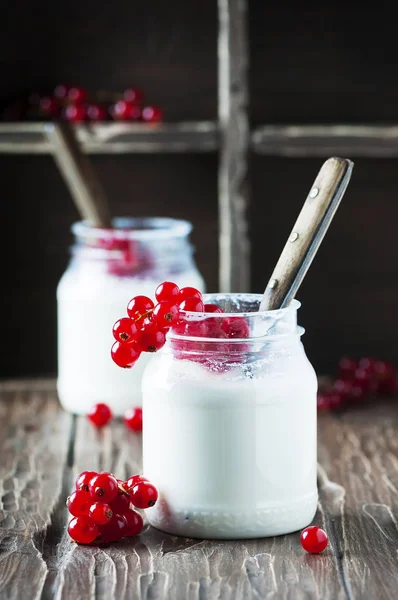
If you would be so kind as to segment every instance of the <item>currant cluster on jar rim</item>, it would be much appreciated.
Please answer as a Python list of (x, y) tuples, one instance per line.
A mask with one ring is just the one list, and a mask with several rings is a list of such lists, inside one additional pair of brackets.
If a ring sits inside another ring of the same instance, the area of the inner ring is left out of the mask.
[[(112, 412), (108, 405), (104, 403), (96, 403), (90, 410), (87, 415), (92, 424), (99, 429), (108, 424), (113, 418)], [(135, 432), (142, 432), (142, 407), (132, 407), (127, 409), (124, 415), (123, 420), (128, 429)]]
[(142, 352), (155, 352), (164, 346), (167, 332), (172, 328), (176, 334), (198, 337), (240, 339), (249, 337), (249, 326), (244, 318), (234, 317), (222, 319), (210, 318), (202, 321), (189, 323), (184, 316), (186, 312), (194, 312), (211, 314), (224, 313), (216, 304), (205, 304), (201, 292), (194, 287), (184, 287), (180, 289), (175, 283), (167, 281), (160, 284), (155, 291), (156, 305), (149, 297), (140, 295), (131, 299), (127, 307), (128, 317), (121, 318), (113, 325), (113, 335), (116, 340), (111, 349), (111, 357), (117, 365), (124, 368), (129, 368), (133, 366)]
[(337, 410), (371, 396), (394, 396), (398, 391), (398, 379), (397, 372), (392, 363), (382, 360), (366, 357), (357, 360), (349, 357), (343, 357), (338, 363), (337, 375), (335, 379), (327, 378), (325, 382), (321, 381), (317, 401), (318, 410)]
[(6, 117), (9, 112), (11, 118), (33, 118), (37, 117), (52, 118), (61, 118), (73, 122), (83, 122), (87, 121), (98, 122), (111, 120), (122, 121), (140, 121), (148, 123), (156, 123), (161, 121), (163, 117), (162, 110), (157, 106), (144, 104), (144, 95), (140, 89), (133, 87), (127, 88), (122, 94), (112, 95), (113, 99), (111, 102), (99, 102), (89, 94), (87, 90), (83, 87), (60, 84), (55, 87), (52, 93), (31, 93), (26, 102), (22, 101), (16, 103), (6, 110)]
[(141, 475), (133, 475), (125, 481), (117, 480), (113, 474), (106, 472), (84, 471), (77, 477), (75, 489), (68, 498), (66, 503), (69, 511), (72, 516), (68, 526), (68, 533), (73, 540), (80, 544), (89, 544), (93, 542), (115, 542), (125, 537), (130, 537), (139, 534), (143, 527), (143, 520), (141, 516), (134, 508), (145, 509), (154, 506), (158, 498), (158, 493), (155, 487)]

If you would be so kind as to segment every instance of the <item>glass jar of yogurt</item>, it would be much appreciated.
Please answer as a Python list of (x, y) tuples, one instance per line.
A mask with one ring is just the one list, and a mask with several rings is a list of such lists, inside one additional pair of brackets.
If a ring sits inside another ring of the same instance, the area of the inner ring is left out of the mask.
[(152, 297), (158, 284), (165, 280), (175, 281), (179, 286), (192, 286), (204, 291), (204, 282), (193, 260), (193, 251), (188, 239), (192, 226), (189, 222), (165, 218), (149, 218), (145, 219), (119, 218), (114, 220), (114, 229), (93, 228), (82, 221), (72, 226), (75, 239), (70, 263), (57, 288), (58, 314), (58, 392), (61, 403), (66, 410), (84, 415), (96, 402), (103, 402), (109, 405), (115, 415), (122, 415), (128, 407), (141, 405), (141, 377), (150, 355), (144, 355), (133, 369), (120, 369), (111, 360), (110, 349), (114, 341), (111, 330), (111, 325), (125, 313), (128, 301), (135, 295), (147, 295)]
[[(267, 312), (259, 312), (261, 295), (205, 295), (206, 303), (216, 303), (226, 314), (184, 313), (188, 327), (168, 334), (168, 340), (162, 352), (154, 356), (146, 368), (143, 378), (143, 445), (144, 475), (159, 489), (159, 501), (147, 513), (150, 523), (157, 528), (172, 534), (201, 538), (252, 538), (284, 534), (301, 529), (312, 521), (317, 507), (316, 393), (317, 379), (313, 368), (307, 358), (300, 338), (304, 330), (297, 326), (297, 311), (300, 303), (294, 300), (288, 308)], [(235, 337), (223, 337), (214, 333), (214, 329), (226, 331), (229, 327)]]

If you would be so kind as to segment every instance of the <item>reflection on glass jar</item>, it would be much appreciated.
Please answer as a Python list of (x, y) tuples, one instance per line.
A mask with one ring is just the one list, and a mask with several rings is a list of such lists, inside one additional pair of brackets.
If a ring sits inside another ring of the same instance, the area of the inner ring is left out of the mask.
[(150, 524), (172, 534), (202, 538), (243, 538), (279, 535), (300, 529), (311, 523), (317, 507), (316, 464), (316, 401), (317, 381), (315, 373), (307, 358), (300, 338), (304, 330), (297, 326), (298, 301), (294, 301), (288, 308), (269, 312), (258, 312), (261, 296), (255, 295), (205, 295), (206, 303), (216, 303), (226, 314), (185, 313), (185, 327), (180, 326), (168, 335), (168, 341), (161, 354), (155, 355), (147, 367), (143, 379), (144, 429), (143, 433), (144, 475), (157, 486), (160, 496), (157, 505), (147, 511)]
[(150, 355), (142, 356), (134, 368), (122, 370), (113, 363), (110, 356), (110, 349), (113, 343), (112, 324), (126, 313), (127, 302), (135, 295), (146, 295), (153, 298), (157, 285), (165, 280), (172, 280), (181, 287), (190, 285), (204, 291), (204, 282), (193, 260), (193, 251), (188, 239), (192, 226), (189, 222), (165, 218), (141, 219), (119, 218), (114, 220), (114, 229), (108, 230), (91, 227), (82, 222), (76, 223), (72, 228), (76, 241), (72, 249), (72, 259), (58, 286), (58, 393), (63, 407), (72, 412), (84, 414), (97, 402), (106, 402), (116, 415), (121, 415), (128, 407), (141, 405), (141, 377)]

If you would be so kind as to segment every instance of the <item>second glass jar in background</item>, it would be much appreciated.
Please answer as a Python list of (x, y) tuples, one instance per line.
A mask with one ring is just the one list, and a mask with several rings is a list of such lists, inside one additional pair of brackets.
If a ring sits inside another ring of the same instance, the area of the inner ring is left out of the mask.
[(113, 363), (110, 356), (110, 349), (113, 343), (112, 326), (116, 320), (125, 315), (128, 301), (135, 295), (146, 295), (153, 298), (157, 285), (163, 281), (171, 280), (181, 287), (192, 286), (204, 292), (204, 281), (195, 264), (189, 238), (192, 227), (190, 222), (165, 218), (149, 218), (145, 219), (117, 218), (114, 222), (114, 229), (108, 230), (91, 227), (82, 221), (72, 227), (76, 242), (72, 249), (72, 259), (58, 286), (57, 292), (58, 310), (58, 392), (61, 403), (65, 409), (75, 413), (84, 414), (97, 402), (103, 402), (109, 405), (115, 415), (122, 415), (128, 407), (141, 405), (141, 377), (151, 355), (143, 355), (133, 368), (122, 370)]

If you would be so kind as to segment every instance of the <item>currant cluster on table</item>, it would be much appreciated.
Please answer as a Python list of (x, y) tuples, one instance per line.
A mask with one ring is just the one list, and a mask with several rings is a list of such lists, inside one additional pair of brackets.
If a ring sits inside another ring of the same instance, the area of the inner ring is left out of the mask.
[(318, 410), (338, 410), (344, 407), (362, 400), (370, 396), (386, 397), (395, 395), (398, 391), (398, 374), (392, 363), (382, 360), (366, 357), (358, 359), (343, 357), (338, 364), (337, 375), (335, 379), (326, 379), (325, 383), (320, 383), (317, 401)]
[(145, 104), (142, 91), (132, 87), (126, 89), (122, 94), (112, 95), (112, 100), (100, 102), (90, 95), (86, 89), (82, 87), (58, 84), (52, 93), (33, 93), (27, 98), (16, 102), (7, 109), (4, 116), (7, 120), (13, 120), (42, 118), (46, 119), (59, 118), (74, 122), (98, 122), (111, 120), (120, 121), (140, 121), (148, 123), (159, 123), (163, 117), (162, 110), (157, 106)]
[(160, 284), (155, 290), (156, 306), (150, 297), (140, 295), (131, 299), (127, 307), (128, 317), (121, 318), (113, 325), (113, 335), (116, 341), (112, 346), (111, 355), (114, 362), (119, 366), (125, 368), (131, 368), (136, 362), (142, 352), (155, 352), (164, 346), (167, 332), (172, 329), (175, 334), (222, 339), (247, 338), (249, 334), (249, 328), (245, 318), (235, 317), (219, 319), (215, 317), (195, 322), (189, 322), (186, 317), (186, 313), (204, 313), (208, 315), (224, 313), (216, 304), (205, 304), (201, 292), (193, 287), (184, 287), (180, 289), (175, 283), (166, 281)]
[[(113, 418), (112, 412), (109, 406), (104, 403), (96, 403), (90, 410), (87, 415), (92, 424), (99, 429), (110, 423)], [(142, 431), (142, 407), (132, 407), (127, 409), (124, 415), (123, 420), (127, 428), (137, 433)]]
[(146, 509), (155, 505), (158, 495), (156, 488), (146, 479), (140, 475), (135, 475), (124, 481), (116, 479), (113, 474), (106, 472), (83, 471), (76, 480), (76, 488), (68, 498), (66, 503), (69, 511), (73, 518), (69, 521), (68, 532), (71, 538), (79, 544), (104, 543), (115, 542), (123, 538), (138, 535), (143, 527), (143, 520), (139, 512), (134, 509)]

